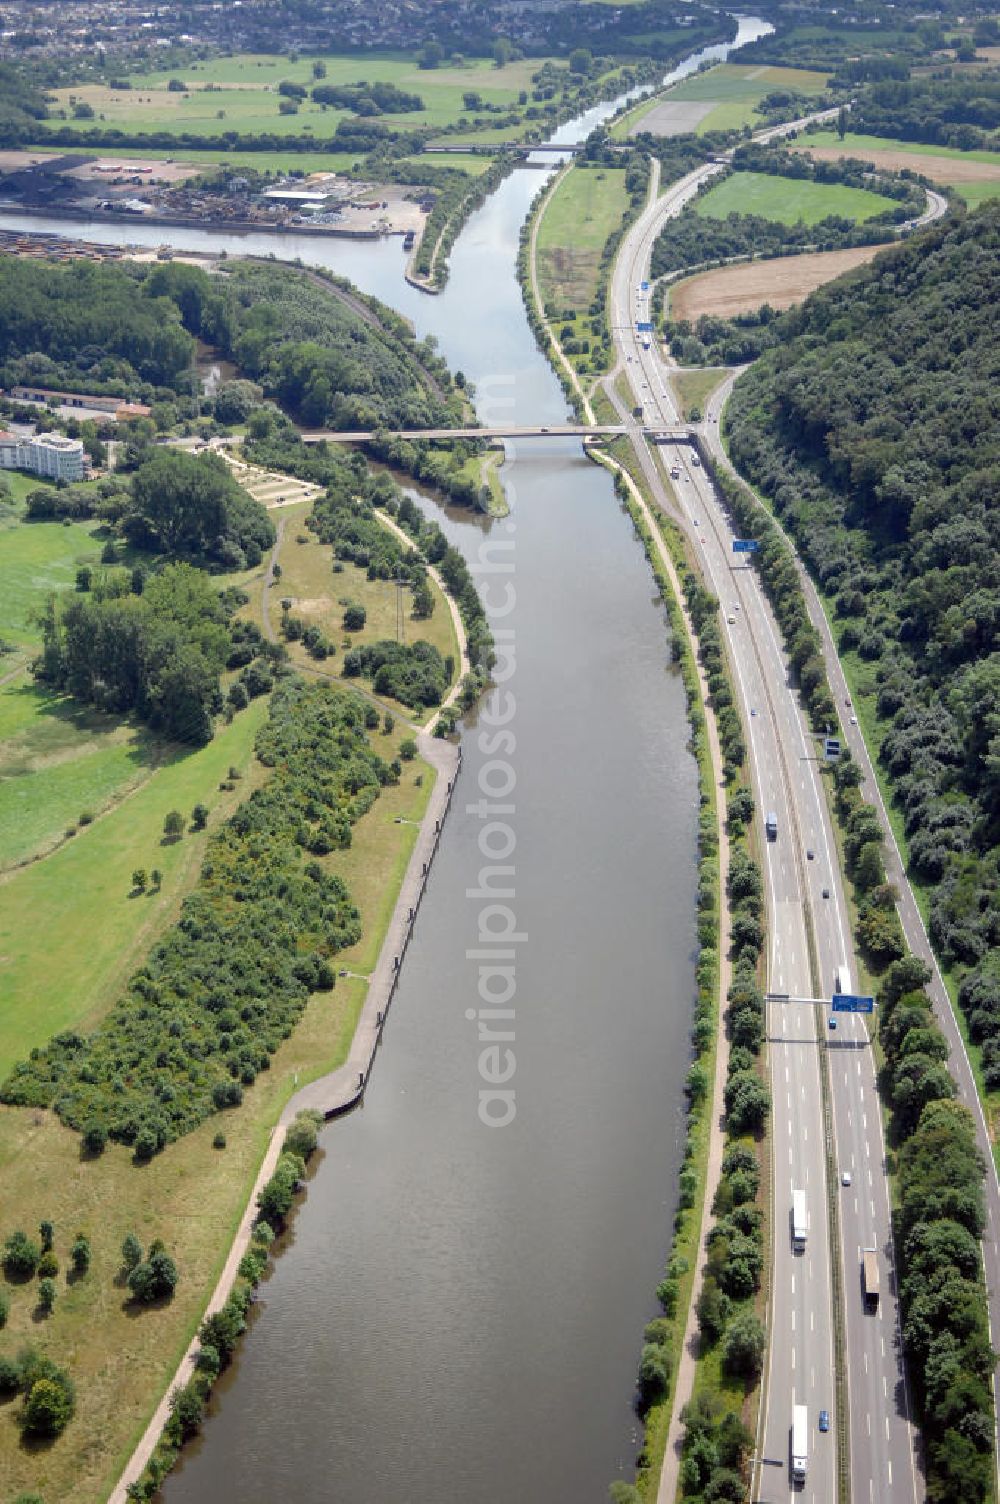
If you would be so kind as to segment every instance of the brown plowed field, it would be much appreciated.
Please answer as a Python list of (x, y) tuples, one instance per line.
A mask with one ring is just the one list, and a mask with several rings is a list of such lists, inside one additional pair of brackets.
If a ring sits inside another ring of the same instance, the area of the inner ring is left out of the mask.
[[(856, 148), (854, 154), (878, 167), (894, 171), (907, 169), (944, 185), (956, 185), (968, 182), (994, 181), (1000, 178), (1000, 164), (933, 154), (921, 154), (890, 148), (868, 149)], [(841, 147), (800, 147), (818, 160), (837, 161), (847, 154)]]
[(704, 314), (728, 317), (754, 309), (765, 303), (780, 311), (802, 300), (816, 288), (873, 258), (885, 245), (852, 248), (824, 253), (811, 253), (720, 268), (698, 274), (677, 284), (670, 293), (670, 317), (676, 320), (685, 319), (694, 322)]

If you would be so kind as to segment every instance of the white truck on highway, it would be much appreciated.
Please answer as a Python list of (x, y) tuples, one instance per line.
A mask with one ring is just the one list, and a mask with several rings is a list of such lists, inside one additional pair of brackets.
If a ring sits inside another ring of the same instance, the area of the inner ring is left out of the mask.
[(791, 1473), (793, 1482), (801, 1483), (805, 1481), (808, 1469), (808, 1408), (804, 1405), (794, 1405), (791, 1444)]
[(795, 1251), (803, 1251), (806, 1246), (808, 1232), (805, 1191), (801, 1189), (794, 1189), (792, 1195), (792, 1246)]

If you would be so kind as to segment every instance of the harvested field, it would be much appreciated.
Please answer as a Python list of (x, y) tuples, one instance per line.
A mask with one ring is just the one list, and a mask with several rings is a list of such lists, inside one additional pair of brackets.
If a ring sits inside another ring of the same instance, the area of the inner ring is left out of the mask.
[(694, 322), (706, 314), (728, 318), (757, 308), (766, 302), (779, 311), (803, 300), (810, 292), (850, 270), (871, 260), (885, 245), (850, 248), (832, 252), (808, 254), (730, 266), (698, 274), (677, 284), (670, 293), (670, 317)]
[(1000, 181), (1000, 164), (964, 157), (926, 154), (890, 147), (873, 149), (868, 147), (856, 148), (850, 153), (839, 147), (822, 146), (798, 149), (808, 150), (815, 159), (834, 162), (847, 155), (859, 155), (877, 167), (895, 171), (907, 169), (944, 185), (957, 185), (969, 182)]
[(658, 137), (671, 137), (696, 131), (699, 124), (715, 107), (715, 101), (688, 101), (665, 99), (651, 110), (636, 120), (629, 130), (629, 134), (634, 136), (642, 132), (649, 132)]

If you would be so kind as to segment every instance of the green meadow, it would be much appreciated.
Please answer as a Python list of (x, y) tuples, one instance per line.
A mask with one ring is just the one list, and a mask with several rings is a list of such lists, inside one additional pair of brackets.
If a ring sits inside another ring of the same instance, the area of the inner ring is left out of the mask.
[(731, 213), (752, 214), (789, 224), (798, 223), (815, 224), (831, 214), (861, 222), (894, 207), (893, 201), (863, 189), (856, 189), (840, 184), (822, 184), (752, 172), (739, 172), (731, 175), (695, 202), (696, 212), (703, 217), (724, 218)]

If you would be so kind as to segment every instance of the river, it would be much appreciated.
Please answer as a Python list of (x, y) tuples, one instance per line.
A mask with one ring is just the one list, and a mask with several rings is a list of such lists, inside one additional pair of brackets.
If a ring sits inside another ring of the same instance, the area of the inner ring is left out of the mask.
[[(587, 462), (577, 441), (540, 439), (512, 449), (502, 474), (512, 513), (502, 522), (435, 512), (473, 565), (486, 546), (510, 569), (481, 575), (497, 631), (512, 634), (517, 667), (464, 733), (464, 765), (363, 1108), (323, 1130), (321, 1159), (260, 1299), (238, 1362), (219, 1388), (204, 1432), (163, 1490), (168, 1504), (362, 1503), (601, 1503), (612, 1478), (631, 1475), (640, 1428), (630, 1407), (638, 1355), (669, 1241), (684, 1134), (684, 1088), (695, 987), (697, 786), (681, 682), (671, 666), (665, 622), (642, 551), (603, 471)], [(451, 253), (452, 276), (442, 296), (430, 299), (404, 284), (399, 245), (149, 228), (150, 241), (190, 249), (276, 251), (336, 270), (408, 315), (474, 383), (483, 421), (561, 422), (567, 404), (527, 325), (515, 273), (518, 231), (543, 176), (517, 170), (473, 217)], [(477, 1019), (480, 929), (516, 925), (510, 1026), (516, 1115), (507, 1127), (484, 1127)], [(500, 860), (513, 868), (502, 904), (475, 893), (483, 866)], [(510, 710), (515, 746), (484, 752), (485, 718), (500, 719)], [(606, 105), (562, 129), (562, 140), (579, 139), (615, 106)], [(140, 238), (138, 226), (72, 228), (105, 241)], [(488, 835), (478, 805), (485, 785), (503, 806)], [(739, 42), (770, 28), (743, 20)]]

